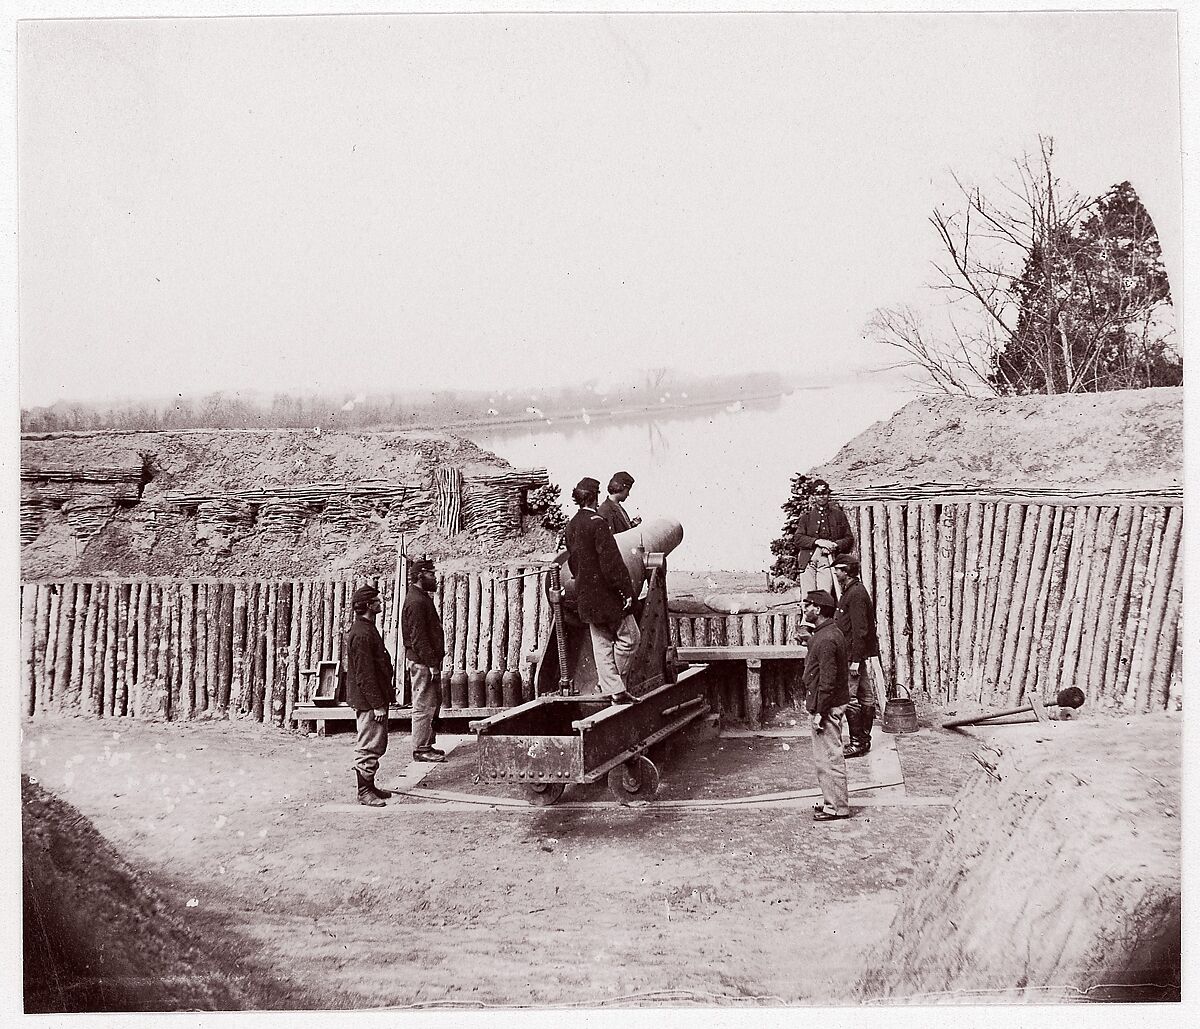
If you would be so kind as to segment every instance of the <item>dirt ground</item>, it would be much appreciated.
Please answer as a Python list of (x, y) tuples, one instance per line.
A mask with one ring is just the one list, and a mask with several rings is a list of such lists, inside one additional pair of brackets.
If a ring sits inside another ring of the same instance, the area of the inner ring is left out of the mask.
[(1179, 387), (1074, 394), (976, 399), (961, 397), (931, 397), (912, 401), (888, 420), (876, 424), (845, 445), (831, 461), (810, 473), (827, 479), (835, 490), (898, 483), (974, 483), (983, 487), (1027, 485), (1081, 489), (1090, 492), (1133, 490), (1167, 491), (1183, 488), (1183, 390)]
[[(228, 976), (240, 1006), (307, 1007), (605, 1006), (844, 1003), (869, 947), (884, 937), (920, 854), (936, 833), (952, 796), (975, 769), (971, 740), (936, 728), (893, 738), (902, 766), (919, 753), (922, 771), (904, 796), (853, 795), (854, 819), (820, 826), (810, 820), (811, 797), (730, 807), (704, 801), (814, 788), (808, 739), (782, 736), (717, 738), (700, 730), (670, 757), (658, 801), (619, 808), (600, 786), (570, 787), (558, 806), (539, 808), (439, 802), (425, 797), (396, 797), (381, 811), (352, 805), (351, 734), (311, 739), (252, 724), (132, 724), (51, 719), (23, 726), (23, 772), (80, 810), (157, 892), (163, 914), (191, 934), (197, 952), (183, 976)], [(473, 784), (472, 742), (464, 742), (417, 790), (504, 795)], [(394, 738), (379, 779), (384, 784), (404, 773), (408, 740)]]

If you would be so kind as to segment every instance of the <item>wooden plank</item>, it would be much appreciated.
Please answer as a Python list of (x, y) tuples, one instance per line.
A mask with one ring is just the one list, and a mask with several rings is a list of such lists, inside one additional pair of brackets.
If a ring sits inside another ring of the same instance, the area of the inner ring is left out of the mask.
[(1055, 509), (1041, 505), (1038, 514), (1032, 554), (1028, 559), (1029, 565), (1028, 579), (1020, 605), (1020, 613), (1010, 665), (1002, 661), (1000, 677), (1001, 689), (1007, 691), (1007, 706), (1016, 706), (1026, 693), (1026, 674), (1036, 670), (1030, 661), (1039, 609), (1044, 597), (1043, 587), (1048, 580), (1050, 572), (1048, 559), (1055, 530)]
[[(893, 631), (895, 627), (892, 609), (892, 591), (890, 565), (888, 553), (887, 518), (886, 508), (881, 504), (871, 504), (872, 544), (874, 567), (874, 588), (871, 595), (875, 604), (877, 619), (877, 631), (880, 644), (881, 666), (888, 682), (895, 682), (896, 671), (893, 644)], [(789, 642), (797, 642), (793, 635), (789, 635)], [(798, 626), (799, 618), (793, 622)]]
[(746, 720), (753, 727), (761, 725), (763, 708), (761, 667), (761, 659), (751, 658), (746, 660)]
[(908, 586), (907, 563), (905, 558), (904, 509), (901, 504), (888, 504), (886, 511), (891, 594), (892, 630), (894, 661), (894, 681), (901, 685), (906, 696), (912, 691), (912, 677), (909, 647), (912, 632), (908, 607)]
[(922, 504), (911, 501), (906, 507), (905, 528), (905, 557), (909, 588), (908, 595), (911, 624), (911, 684), (915, 695), (927, 695), (926, 670), (926, 661), (928, 653), (928, 642), (925, 627), (925, 617), (923, 573), (921, 566), (921, 526)]
[(1178, 507), (1166, 511), (1166, 522), (1160, 547), (1149, 568), (1149, 599), (1143, 624), (1139, 628), (1139, 652), (1135, 655), (1136, 665), (1133, 672), (1136, 683), (1134, 712), (1143, 714), (1152, 708), (1155, 651), (1163, 634), (1163, 627), (1171, 581), (1181, 534), (1182, 512)]
[(679, 647), (677, 652), (678, 658), (681, 662), (701, 664), (717, 661), (770, 660), (803, 660), (807, 653), (807, 647), (794, 645), (766, 645), (744, 646), (717, 645), (707, 646)]

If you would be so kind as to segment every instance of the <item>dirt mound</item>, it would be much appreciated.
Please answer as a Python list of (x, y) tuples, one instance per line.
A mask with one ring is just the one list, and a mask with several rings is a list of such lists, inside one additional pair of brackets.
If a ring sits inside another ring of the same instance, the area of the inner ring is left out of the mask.
[(22, 802), (25, 1010), (29, 1012), (100, 1011), (223, 1010), (247, 1006), (243, 989), (217, 967), (172, 917), (152, 886), (119, 855), (82, 814), (22, 776)]
[(962, 483), (988, 488), (1028, 486), (1082, 488), (1090, 492), (1131, 490), (1178, 491), (1183, 483), (1183, 388), (1157, 388), (1084, 394), (978, 399), (959, 397), (924, 398), (910, 402), (889, 420), (876, 424), (843, 447), (831, 461), (813, 471), (840, 489), (859, 489), (883, 484)]
[(1053, 722), (991, 730), (991, 741), (975, 755), (981, 767), (957, 798), (953, 815), (917, 866), (913, 889), (898, 910), (886, 945), (872, 955), (858, 989), (863, 999), (922, 1003), (987, 999), (1047, 1003), (1074, 1000), (1179, 1000), (1181, 976), (1180, 720), (1164, 715), (1111, 723)]
[[(540, 517), (526, 511), (519, 535), (485, 542), (468, 531), (449, 538), (435, 531), (433, 505), (435, 468), (450, 464), (469, 479), (512, 471), (505, 461), (450, 433), (418, 430), (362, 433), (276, 430), (63, 434), (22, 439), (22, 577), (27, 581), (68, 576), (293, 577), (352, 570), (366, 575), (392, 571), (398, 536), (449, 566), (472, 567), (550, 550), (555, 542), (540, 526)], [(333, 483), (356, 487), (378, 481), (412, 487), (407, 500), (389, 507), (362, 501), (308, 504), (308, 508), (284, 491), (279, 495), (300, 527), (296, 534), (271, 533), (265, 518), (255, 519), (216, 537), (180, 498), (218, 498), (245, 491), (323, 490)]]

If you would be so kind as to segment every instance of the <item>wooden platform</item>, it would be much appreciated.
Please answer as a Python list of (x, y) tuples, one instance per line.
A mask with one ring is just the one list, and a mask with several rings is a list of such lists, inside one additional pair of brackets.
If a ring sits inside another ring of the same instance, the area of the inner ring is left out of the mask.
[[(296, 704), (293, 709), (291, 717), (293, 722), (313, 721), (317, 723), (317, 732), (319, 736), (325, 735), (326, 722), (354, 722), (356, 714), (352, 708), (345, 704), (324, 705), (304, 704)], [(507, 709), (500, 707), (476, 707), (464, 708), (442, 707), (438, 717), (439, 724), (449, 720), (485, 718)], [(392, 704), (389, 708), (388, 721), (411, 721), (412, 708)]]

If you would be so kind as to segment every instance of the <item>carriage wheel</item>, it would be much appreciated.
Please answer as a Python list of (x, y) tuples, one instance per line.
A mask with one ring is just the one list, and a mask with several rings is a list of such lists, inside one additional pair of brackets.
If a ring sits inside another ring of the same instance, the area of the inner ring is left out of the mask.
[(526, 784), (524, 788), (527, 801), (534, 806), (548, 806), (554, 804), (561, 796), (565, 789), (565, 784), (556, 782)]
[(625, 805), (636, 799), (650, 800), (657, 791), (659, 783), (659, 771), (652, 761), (643, 755), (637, 755), (624, 763), (615, 767), (609, 771), (607, 779), (609, 790), (620, 804)]

